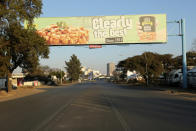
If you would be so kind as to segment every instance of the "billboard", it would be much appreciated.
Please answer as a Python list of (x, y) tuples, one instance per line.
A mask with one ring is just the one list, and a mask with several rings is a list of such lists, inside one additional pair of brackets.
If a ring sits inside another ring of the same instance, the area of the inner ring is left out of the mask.
[(166, 43), (167, 39), (166, 14), (149, 14), (147, 15), (131, 15), (109, 16), (102, 16), (80, 17), (60, 17), (42, 18), (38, 18), (34, 20), (34, 24), (37, 30), (37, 33), (44, 37), (49, 45), (90, 45), (94, 44), (98, 45), (98, 44), (102, 45), (107, 44), (107, 45), (112, 44), (123, 44), (158, 43)]

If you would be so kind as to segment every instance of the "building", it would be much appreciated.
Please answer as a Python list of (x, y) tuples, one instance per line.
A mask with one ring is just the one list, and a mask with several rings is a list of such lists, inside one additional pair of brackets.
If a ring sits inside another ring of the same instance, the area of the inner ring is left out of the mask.
[(115, 71), (115, 64), (113, 63), (108, 63), (107, 66), (107, 76), (113, 76), (113, 72)]
[(15, 73), (13, 74), (12, 75), (12, 84), (15, 86), (22, 86), (24, 84), (24, 80), (25, 74), (23, 73)]
[(91, 69), (92, 68), (88, 68), (82, 67), (81, 71), (83, 72), (82, 78), (85, 79), (91, 80), (99, 77), (100, 75), (101, 77), (101, 75), (100, 71)]

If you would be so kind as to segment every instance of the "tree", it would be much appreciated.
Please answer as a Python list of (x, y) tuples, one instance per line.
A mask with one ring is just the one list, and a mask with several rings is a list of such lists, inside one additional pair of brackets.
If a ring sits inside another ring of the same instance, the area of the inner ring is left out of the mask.
[(162, 61), (161, 63), (159, 60), (159, 55), (155, 53), (149, 52), (145, 52), (141, 55), (132, 57), (132, 58), (130, 65), (132, 66), (130, 66), (132, 70), (135, 70), (140, 73), (144, 77), (147, 82), (148, 78), (149, 80), (153, 80), (153, 79), (158, 77), (163, 71)]
[(161, 62), (163, 66), (164, 70), (164, 72), (170, 72), (172, 70), (173, 66), (172, 63), (173, 65), (173, 57), (172, 59), (173, 55), (171, 54), (162, 54), (164, 55), (159, 55), (159, 59)]
[(145, 60), (146, 58), (147, 67), (146, 67), (148, 72), (147, 73), (149, 79), (150, 77), (150, 80), (154, 80), (152, 79), (159, 77), (162, 73), (164, 70), (163, 66), (163, 62), (161, 61), (160, 61), (159, 57), (160, 59), (160, 55), (156, 53), (148, 52), (146, 52), (142, 54), (144, 58), (144, 56), (146, 57)]
[(36, 69), (33, 70), (33, 72), (29, 72), (28, 70), (24, 69), (22, 71), (23, 73), (27, 73), (29, 76), (48, 76), (52, 69), (48, 66), (46, 66), (38, 65)]
[(81, 64), (79, 59), (78, 59), (76, 55), (73, 54), (71, 57), (71, 59), (67, 62), (65, 61), (66, 66), (65, 69), (67, 70), (68, 76), (69, 77), (71, 81), (75, 81), (79, 79), (80, 74), (82, 74), (81, 68)]
[(153, 79), (158, 77), (163, 71), (162, 61), (161, 63), (160, 60), (160, 55), (155, 53), (150, 52), (146, 52), (141, 55), (134, 56), (126, 59), (127, 60), (121, 61), (119, 62), (118, 66), (120, 67), (124, 70), (123, 73), (126, 73), (128, 69), (129, 70), (132, 71), (134, 70), (141, 74), (145, 79), (147, 82), (148, 78), (153, 81)]
[(163, 74), (165, 81), (168, 76), (170, 71), (172, 71), (174, 68), (173, 64), (174, 62), (173, 57), (172, 59), (173, 55), (171, 54), (162, 54), (164, 55), (159, 55), (159, 59), (162, 64), (163, 68), (163, 72), (162, 76)]
[(56, 70), (58, 71), (51, 71), (49, 75), (51, 76), (55, 76), (59, 79), (62, 79), (65, 74), (65, 72), (61, 70)]
[[(11, 74), (17, 67), (22, 67), (20, 68), (26, 69), (30, 72), (33, 72), (36, 68), (39, 63), (39, 58), (48, 58), (49, 50), (47, 46), (46, 47), (46, 42), (44, 38), (40, 37), (36, 32), (32, 25), (33, 19), (41, 14), (42, 2), (41, 0), (0, 0), (0, 55), (0, 63), (1, 75), (6, 76), (7, 76), (9, 81)], [(28, 24), (29, 24), (28, 29), (24, 29), (23, 24), (24, 20), (26, 20)], [(8, 80), (8, 90), (9, 92), (11, 90), (11, 86), (9, 82)]]
[(42, 0), (0, 0), (0, 20), (1, 30), (0, 28), (1, 33), (4, 32), (4, 28), (8, 26), (13, 24), (14, 23), (18, 23), (23, 24), (21, 23), (25, 20), (27, 20), (29, 24), (32, 24), (34, 18), (40, 16), (42, 7)]
[(117, 69), (116, 69), (119, 73), (120, 71), (120, 76), (119, 76), (123, 81), (126, 77), (126, 74), (129, 69), (129, 65), (130, 61), (129, 63), (129, 58), (126, 59), (121, 61), (117, 64)]
[[(190, 51), (186, 53), (187, 59), (187, 65), (190, 66), (196, 66), (196, 52), (194, 51)], [(182, 55), (178, 56), (177, 55), (174, 59), (173, 57), (173, 65), (175, 69), (183, 68), (182, 67)]]
[[(161, 55), (156, 53), (149, 52), (145, 52), (141, 55), (133, 56), (119, 62), (117, 66), (121, 71), (122, 72), (121, 77), (121, 78), (125, 78), (128, 70), (132, 71), (134, 70), (140, 73), (145, 78), (146, 82), (148, 77), (151, 81), (152, 80), (155, 78), (156, 78), (162, 74), (163, 74), (166, 80), (168, 73), (174, 69), (177, 69), (182, 68), (182, 54), (181, 56), (177, 56), (173, 58), (173, 55), (171, 54), (165, 54)], [(186, 53), (187, 57), (187, 65), (190, 66), (195, 66), (196, 64), (196, 52), (194, 51), (190, 51)]]

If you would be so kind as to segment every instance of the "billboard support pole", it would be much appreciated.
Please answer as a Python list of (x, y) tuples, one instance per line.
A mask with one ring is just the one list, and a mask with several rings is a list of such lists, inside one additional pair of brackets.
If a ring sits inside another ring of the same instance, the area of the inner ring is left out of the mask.
[(186, 36), (185, 28), (186, 30), (185, 25), (185, 19), (182, 19), (178, 21), (170, 21), (166, 23), (175, 23), (179, 24), (179, 34), (171, 34), (167, 36), (181, 36), (182, 42), (182, 58), (183, 56), (182, 60), (182, 64), (183, 80), (183, 88), (186, 89), (187, 87), (187, 67), (186, 52), (186, 38), (185, 34)]
[(180, 21), (181, 27), (181, 31), (182, 45), (182, 52), (183, 60), (182, 58), (183, 70), (183, 88), (187, 88), (187, 67), (186, 52), (186, 38), (185, 33), (186, 35), (185, 28), (185, 19), (181, 19)]

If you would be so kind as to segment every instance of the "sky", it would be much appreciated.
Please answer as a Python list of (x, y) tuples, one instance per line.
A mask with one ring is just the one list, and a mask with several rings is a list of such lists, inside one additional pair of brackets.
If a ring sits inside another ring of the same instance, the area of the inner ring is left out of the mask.
[[(191, 50), (194, 39), (196, 39), (196, 16), (194, 12), (196, 12), (196, 0), (43, 0), (43, 8), (42, 13), (40, 17), (55, 17), (90, 16), (99, 16), (122, 15), (131, 15), (154, 14), (167, 14), (167, 21), (172, 21), (179, 20), (183, 17), (186, 21), (186, 43), (187, 51)], [(64, 70), (65, 65), (65, 61), (69, 61), (70, 57), (74, 54), (78, 57), (82, 65), (83, 66), (98, 70), (102, 73), (106, 73), (106, 64), (112, 62), (116, 64), (120, 61), (129, 57), (142, 54), (143, 52), (148, 51), (157, 53), (161, 54), (165, 54), (169, 53), (175, 56), (182, 54), (182, 50), (181, 37), (177, 36), (173, 37), (168, 37), (168, 42), (165, 44), (150, 44), (146, 45), (142, 44), (132, 45), (134, 44), (124, 45), (106, 45), (99, 49), (89, 49), (88, 46), (54, 46), (50, 47), (50, 52), (49, 59), (41, 59), (40, 62), (41, 65), (47, 65), (52, 68), (58, 68)], [(178, 24), (168, 24), (167, 29), (168, 35), (173, 34), (178, 34)]]

